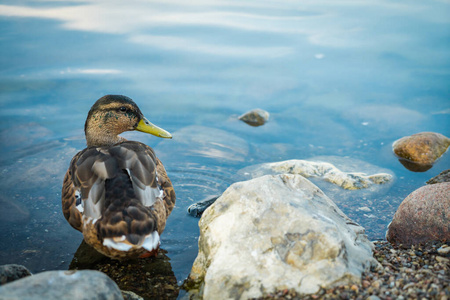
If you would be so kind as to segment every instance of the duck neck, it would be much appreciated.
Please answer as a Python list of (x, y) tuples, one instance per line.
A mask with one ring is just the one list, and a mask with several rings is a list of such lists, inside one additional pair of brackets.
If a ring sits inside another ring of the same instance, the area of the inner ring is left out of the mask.
[(108, 130), (100, 132), (98, 131), (92, 130), (88, 127), (85, 132), (87, 144), (88, 147), (95, 146), (111, 146), (120, 142), (126, 141), (127, 140), (122, 137), (118, 136), (117, 134), (112, 133)]

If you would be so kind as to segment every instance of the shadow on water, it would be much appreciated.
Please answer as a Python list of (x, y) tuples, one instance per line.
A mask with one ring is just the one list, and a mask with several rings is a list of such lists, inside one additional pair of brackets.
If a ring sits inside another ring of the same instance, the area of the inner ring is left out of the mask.
[(99, 253), (83, 240), (76, 252), (70, 265), (68, 270), (81, 270), (85, 269), (101, 271), (113, 279), (122, 291), (130, 291), (146, 299), (177, 299), (179, 292), (179, 288), (177, 284), (177, 280), (175, 276), (166, 250), (160, 249), (156, 257), (125, 261), (113, 260)]

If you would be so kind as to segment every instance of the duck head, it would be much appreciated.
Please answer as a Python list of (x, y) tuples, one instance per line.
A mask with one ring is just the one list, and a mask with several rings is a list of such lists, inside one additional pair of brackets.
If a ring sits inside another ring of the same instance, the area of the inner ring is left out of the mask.
[(90, 110), (87, 117), (85, 125), (85, 132), (88, 147), (93, 146), (110, 146), (125, 140), (118, 135), (124, 132), (136, 130), (164, 138), (172, 138), (171, 134), (163, 129), (154, 125), (146, 119), (135, 102), (126, 96), (118, 95), (106, 95), (96, 101)]

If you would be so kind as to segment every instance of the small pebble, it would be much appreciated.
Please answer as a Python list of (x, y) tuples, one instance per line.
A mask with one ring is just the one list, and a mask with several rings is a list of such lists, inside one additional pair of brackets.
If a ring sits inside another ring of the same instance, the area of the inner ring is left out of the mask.
[(450, 255), (450, 247), (447, 245), (445, 244), (441, 246), (437, 251), (440, 255), (447, 256), (445, 255)]
[(239, 119), (252, 126), (260, 126), (265, 124), (269, 119), (270, 114), (266, 111), (261, 109), (254, 109), (240, 116)]

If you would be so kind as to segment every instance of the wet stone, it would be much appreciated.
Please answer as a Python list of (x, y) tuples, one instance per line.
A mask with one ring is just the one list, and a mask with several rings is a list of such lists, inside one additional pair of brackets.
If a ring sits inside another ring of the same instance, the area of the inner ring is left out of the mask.
[(266, 111), (261, 109), (255, 109), (245, 113), (239, 117), (240, 120), (250, 125), (255, 127), (260, 126), (265, 124), (269, 119), (270, 114)]
[(426, 171), (432, 167), (435, 161), (445, 153), (450, 145), (450, 139), (441, 134), (432, 132), (424, 132), (401, 138), (393, 143), (393, 151), (403, 165), (409, 170), (416, 172), (422, 172)]
[(217, 196), (204, 200), (200, 201), (189, 206), (187, 210), (187, 211), (191, 216), (196, 217), (201, 217), (201, 216), (206, 209), (216, 201), (219, 196)]
[(9, 265), (4, 265), (0, 266), (0, 285), (3, 285), (21, 278), (26, 277), (31, 275), (31, 273), (25, 266), (14, 264), (7, 264)]
[(445, 182), (450, 182), (450, 169), (448, 169), (441, 172), (441, 173), (427, 181), (426, 183), (429, 184), (433, 184)]

